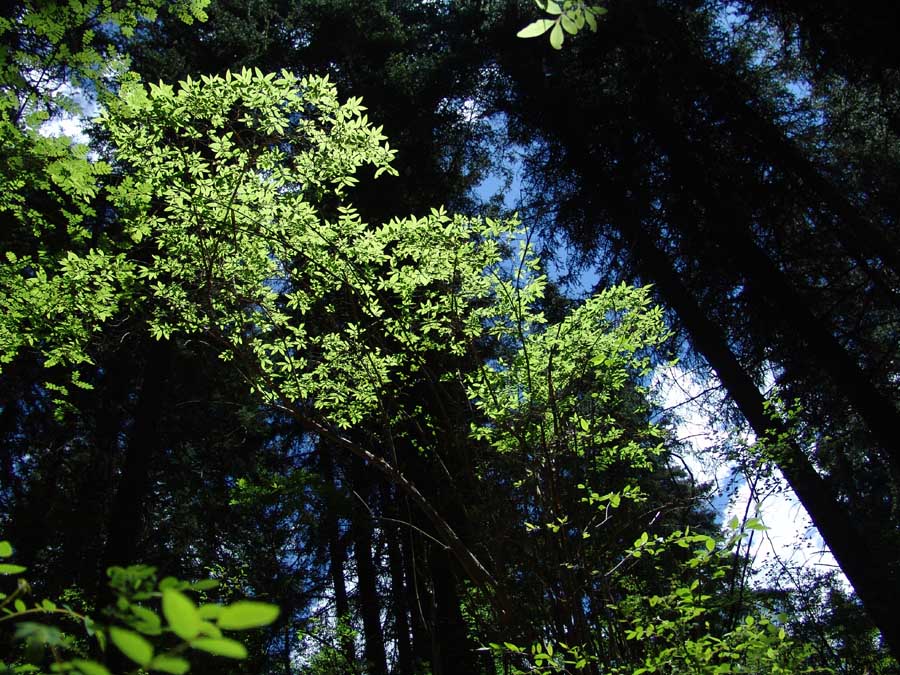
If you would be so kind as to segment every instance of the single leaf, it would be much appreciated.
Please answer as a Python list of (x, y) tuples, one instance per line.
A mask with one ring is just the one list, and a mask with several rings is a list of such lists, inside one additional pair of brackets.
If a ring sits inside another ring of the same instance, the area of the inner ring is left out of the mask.
[(7, 541), (0, 541), (0, 558), (6, 558), (12, 556), (13, 550), (11, 544)]
[(564, 32), (559, 23), (556, 23), (552, 30), (550, 34), (550, 43), (553, 48), (559, 50), (561, 49), (564, 41)]
[(133, 661), (144, 667), (150, 663), (153, 657), (153, 648), (151, 644), (139, 634), (132, 631), (113, 626), (110, 629), (110, 637), (113, 643), (122, 653)]
[(184, 640), (188, 641), (197, 637), (200, 631), (201, 621), (194, 603), (182, 593), (172, 588), (165, 588), (162, 593), (162, 611), (173, 632)]
[(598, 27), (596, 19), (593, 12), (587, 9), (584, 14), (584, 18), (592, 32), (596, 32)]
[(198, 613), (201, 619), (208, 620), (214, 620), (219, 616), (223, 608), (223, 605), (213, 604), (203, 604), (198, 609)]
[(280, 612), (279, 608), (275, 605), (252, 601), (239, 601), (223, 608), (218, 617), (217, 624), (220, 628), (227, 630), (242, 630), (260, 627), (268, 625), (276, 620)]
[(11, 564), (0, 564), (0, 575), (9, 575), (18, 574), (25, 571), (27, 568), (23, 566)]
[(191, 647), (212, 654), (235, 659), (243, 659), (247, 657), (247, 649), (239, 642), (226, 638), (199, 638), (190, 642)]
[(179, 657), (164, 655), (157, 655), (149, 665), (147, 669), (170, 673), (173, 675), (184, 675), (190, 668), (190, 663), (186, 660)]
[(565, 31), (573, 35), (574, 35), (578, 32), (578, 28), (577, 23), (566, 14), (563, 14), (561, 18), (561, 24)]
[(84, 675), (110, 675), (109, 670), (103, 665), (95, 661), (78, 659), (71, 661), (71, 664)]
[(146, 635), (161, 635), (161, 621), (158, 615), (148, 608), (138, 605), (131, 605), (131, 611), (138, 620), (139, 623), (133, 625), (138, 631)]
[(541, 19), (536, 21), (535, 21), (519, 31), (516, 35), (521, 38), (528, 38), (540, 36), (552, 27), (555, 23), (555, 21), (548, 19)]
[(558, 3), (553, 0), (547, 0), (545, 10), (550, 14), (554, 15), (558, 15), (562, 13), (562, 10)]

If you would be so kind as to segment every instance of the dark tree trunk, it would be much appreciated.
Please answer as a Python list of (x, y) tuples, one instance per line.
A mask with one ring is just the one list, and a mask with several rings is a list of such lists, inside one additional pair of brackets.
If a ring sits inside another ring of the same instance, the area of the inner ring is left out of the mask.
[(373, 534), (371, 514), (371, 496), (370, 483), (371, 477), (357, 461), (354, 466), (352, 486), (354, 490), (351, 527), (354, 543), (354, 556), (356, 561), (359, 611), (362, 618), (364, 637), (364, 655), (367, 666), (366, 672), (370, 675), (387, 675), (387, 666), (384, 640), (381, 622), (381, 607), (377, 584), (378, 578), (375, 564), (373, 560)]
[[(410, 608), (410, 625), (412, 640), (412, 656), (415, 666), (419, 667), (431, 661), (431, 649), (427, 623), (432, 602), (430, 594), (423, 583), (422, 574), (418, 565), (415, 539), (415, 535), (407, 535), (399, 539), (403, 565), (404, 576), (406, 580), (405, 595), (406, 606)], [(411, 513), (406, 515), (411, 518)]]
[(139, 554), (138, 546), (144, 529), (144, 513), (148, 505), (152, 484), (150, 475), (153, 458), (161, 448), (161, 421), (166, 395), (166, 385), (172, 361), (173, 347), (170, 343), (153, 341), (148, 347), (144, 365), (141, 386), (134, 413), (134, 422), (127, 439), (124, 459), (111, 509), (105, 548), (101, 560), (100, 579), (105, 578), (105, 568), (115, 565), (127, 565), (137, 563)]
[[(656, 127), (660, 144), (677, 168), (672, 178), (686, 185), (684, 192), (705, 195), (707, 215), (713, 219), (699, 234), (713, 241), (745, 279), (750, 294), (771, 319), (771, 324), (780, 326), (785, 333), (797, 338), (800, 343), (792, 348), (799, 360), (809, 364), (809, 369), (831, 380), (868, 426), (890, 471), (895, 486), (900, 487), (900, 445), (897, 440), (897, 431), (900, 427), (900, 412), (874, 385), (872, 378), (864, 373), (858, 362), (836, 339), (832, 330), (823, 319), (815, 315), (776, 263), (758, 245), (741, 213), (734, 205), (734, 197), (722, 194), (720, 187), (711, 183), (708, 175), (715, 158), (707, 157), (708, 149), (691, 147), (684, 139), (688, 136), (672, 120), (657, 119)], [(775, 342), (777, 336), (771, 334), (768, 339)]]
[[(398, 523), (387, 523), (384, 531), (387, 543), (389, 569), (391, 584), (391, 595), (394, 630), (393, 638), (397, 649), (397, 660), (396, 675), (414, 675), (414, 663), (410, 630), (410, 609), (407, 604), (408, 595), (404, 575), (403, 557), (401, 551), (400, 539), (403, 534)], [(399, 497), (390, 486), (386, 485), (382, 488), (384, 508), (389, 517), (395, 521), (401, 519), (396, 505)]]
[(458, 588), (449, 553), (433, 545), (429, 558), (429, 564), (434, 595), (432, 635), (434, 656), (433, 667), (434, 675), (454, 675), (458, 673), (470, 673), (474, 675), (481, 672), (476, 658), (475, 647), (469, 638), (467, 627), (461, 613)]
[(334, 461), (329, 448), (320, 446), (319, 455), (321, 472), (329, 495), (329, 503), (325, 505), (324, 525), (328, 542), (329, 570), (335, 596), (336, 624), (343, 629), (339, 637), (341, 654), (348, 664), (353, 664), (356, 658), (353, 640), (347, 631), (350, 618), (350, 608), (345, 579), (345, 570), (347, 557), (345, 540), (341, 532), (337, 506), (338, 494), (335, 480)]
[(893, 654), (900, 655), (900, 623), (895, 621), (895, 610), (900, 604), (900, 587), (894, 571), (878, 556), (873, 553), (865, 536), (845, 506), (838, 502), (829, 483), (819, 475), (804, 452), (790, 436), (790, 432), (770, 417), (765, 408), (765, 400), (750, 376), (741, 365), (730, 349), (723, 333), (702, 311), (678, 277), (669, 260), (657, 247), (636, 221), (620, 223), (620, 231), (634, 254), (641, 274), (655, 283), (663, 299), (678, 315), (698, 352), (703, 354), (759, 438), (784, 438), (779, 447), (778, 465), (856, 591), (875, 624), (879, 627)]

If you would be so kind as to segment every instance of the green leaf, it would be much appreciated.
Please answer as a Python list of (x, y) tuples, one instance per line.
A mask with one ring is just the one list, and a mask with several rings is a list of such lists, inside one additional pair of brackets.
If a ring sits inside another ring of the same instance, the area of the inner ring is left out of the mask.
[(132, 605), (131, 610), (138, 621), (131, 627), (146, 635), (161, 635), (161, 621), (158, 615), (150, 609), (137, 605)]
[(182, 593), (172, 588), (165, 588), (162, 593), (162, 611), (173, 632), (181, 638), (188, 641), (194, 639), (200, 632), (201, 619), (193, 602)]
[(252, 601), (239, 601), (223, 608), (218, 617), (217, 623), (220, 628), (228, 630), (242, 630), (260, 627), (268, 625), (276, 620), (280, 612), (279, 608), (275, 605)]
[(589, 10), (584, 12), (584, 17), (589, 27), (592, 32), (596, 32), (598, 27), (597, 24), (596, 19), (592, 11)]
[(7, 564), (0, 564), (0, 575), (9, 575), (18, 574), (25, 571), (27, 568), (19, 565)]
[(6, 558), (11, 556), (13, 552), (13, 549), (11, 545), (8, 541), (0, 541), (0, 558)]
[(190, 663), (186, 660), (179, 657), (164, 655), (157, 655), (149, 665), (147, 669), (170, 673), (173, 675), (184, 675), (190, 668)]
[(558, 15), (562, 13), (562, 9), (560, 7), (558, 3), (553, 0), (547, 0), (545, 10), (550, 14), (554, 15)]
[(206, 620), (215, 620), (221, 613), (223, 606), (216, 604), (203, 604), (198, 609), (199, 618)]
[(569, 15), (564, 14), (561, 18), (561, 23), (566, 32), (575, 35), (578, 31), (578, 27), (575, 21), (568, 16)]
[(110, 637), (114, 645), (126, 656), (133, 661), (144, 667), (148, 666), (153, 658), (153, 648), (151, 644), (139, 634), (132, 631), (113, 626), (110, 629)]
[(247, 649), (239, 642), (226, 638), (199, 638), (190, 642), (191, 647), (212, 654), (235, 659), (243, 659), (247, 657)]
[(559, 23), (556, 23), (551, 32), (550, 37), (550, 42), (551, 46), (555, 49), (560, 50), (564, 41), (564, 32)]
[(555, 25), (555, 21), (548, 19), (542, 19), (535, 21), (519, 31), (516, 35), (521, 38), (530, 38), (540, 36)]
[(95, 661), (78, 659), (71, 661), (71, 664), (84, 675), (110, 675), (109, 670), (103, 665)]

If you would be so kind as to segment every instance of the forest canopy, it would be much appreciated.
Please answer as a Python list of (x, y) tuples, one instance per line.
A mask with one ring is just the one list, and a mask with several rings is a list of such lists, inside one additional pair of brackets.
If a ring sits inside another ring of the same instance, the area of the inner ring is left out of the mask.
[[(395, 674), (894, 673), (899, 655), (898, 422), (897, 90), (900, 62), (858, 37), (891, 18), (851, 16), (837, 3), (611, 1), (601, 6), (582, 2), (355, 0), (127, 2), (12, 2), (0, 14), (0, 435), (0, 673), (246, 672)], [(763, 566), (759, 541), (771, 539), (763, 504), (769, 491), (795, 498), (836, 564), (830, 569), (776, 556)], [(720, 442), (695, 448), (658, 391), (665, 370), (691, 391)]]

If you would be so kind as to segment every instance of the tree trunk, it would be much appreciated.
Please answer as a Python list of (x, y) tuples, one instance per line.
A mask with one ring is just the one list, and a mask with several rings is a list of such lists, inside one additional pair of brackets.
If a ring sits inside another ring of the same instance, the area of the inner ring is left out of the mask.
[[(396, 675), (414, 675), (414, 664), (411, 640), (409, 615), (411, 610), (407, 605), (406, 581), (404, 577), (404, 568), (400, 542), (402, 534), (398, 523), (388, 523), (384, 529), (387, 544), (391, 590), (392, 611), (394, 628), (393, 638), (397, 649), (397, 660)], [(382, 498), (386, 513), (394, 520), (401, 519), (396, 504), (399, 497), (388, 485), (383, 485)]]
[(460, 610), (460, 601), (450, 556), (447, 551), (432, 545), (429, 557), (429, 565), (434, 593), (434, 607), (432, 631), (434, 656), (433, 671), (434, 675), (454, 675), (458, 673), (476, 674), (481, 672), (476, 657), (475, 648), (468, 636), (468, 631)]
[(100, 576), (103, 580), (107, 567), (115, 565), (130, 565), (138, 562), (138, 547), (144, 528), (144, 512), (148, 503), (152, 486), (150, 476), (153, 458), (158, 452), (161, 444), (160, 433), (160, 423), (166, 395), (166, 382), (171, 365), (174, 347), (170, 343), (152, 341), (148, 347), (143, 371), (142, 382), (134, 413), (134, 423), (128, 436), (124, 460), (110, 514), (106, 545), (101, 560)]
[(350, 608), (345, 580), (346, 552), (346, 544), (341, 534), (337, 503), (337, 491), (335, 482), (333, 457), (329, 451), (320, 447), (319, 456), (321, 473), (325, 482), (329, 502), (325, 506), (324, 525), (328, 542), (329, 570), (335, 596), (336, 625), (339, 630), (339, 641), (341, 653), (349, 667), (356, 659), (353, 640), (349, 633)]
[(697, 350), (705, 357), (752, 428), (759, 438), (784, 438), (779, 448), (778, 466), (847, 576), (872, 619), (881, 631), (895, 658), (900, 656), (900, 622), (895, 621), (895, 610), (900, 604), (900, 589), (896, 575), (884, 561), (873, 553), (853, 516), (836, 498), (830, 485), (817, 472), (804, 452), (790, 436), (790, 432), (766, 413), (765, 401), (749, 374), (745, 371), (731, 351), (723, 333), (701, 310), (679, 279), (669, 260), (643, 231), (639, 224), (633, 221), (620, 223), (620, 231), (633, 252), (642, 275), (653, 280), (666, 303), (677, 313)]
[(799, 338), (801, 345), (794, 349), (799, 359), (810, 364), (812, 370), (832, 380), (867, 425), (890, 471), (895, 486), (900, 487), (900, 445), (897, 440), (897, 431), (900, 427), (900, 412), (874, 385), (871, 378), (865, 374), (857, 361), (838, 341), (825, 321), (814, 314), (784, 273), (760, 247), (730, 199), (708, 180), (710, 161), (706, 148), (693, 148), (684, 139), (688, 136), (670, 119), (659, 119), (656, 126), (661, 146), (678, 169), (673, 172), (673, 177), (689, 185), (685, 191), (706, 195), (705, 205), (713, 222), (701, 234), (712, 238), (746, 280), (749, 291), (759, 299), (759, 303), (786, 332)]
[(359, 611), (363, 621), (364, 643), (364, 653), (366, 664), (366, 672), (370, 675), (387, 675), (387, 668), (384, 639), (381, 622), (381, 608), (377, 585), (378, 578), (373, 558), (373, 534), (370, 507), (370, 478), (358, 461), (353, 472), (353, 486), (354, 490), (351, 527), (354, 543), (354, 555), (356, 563)]

